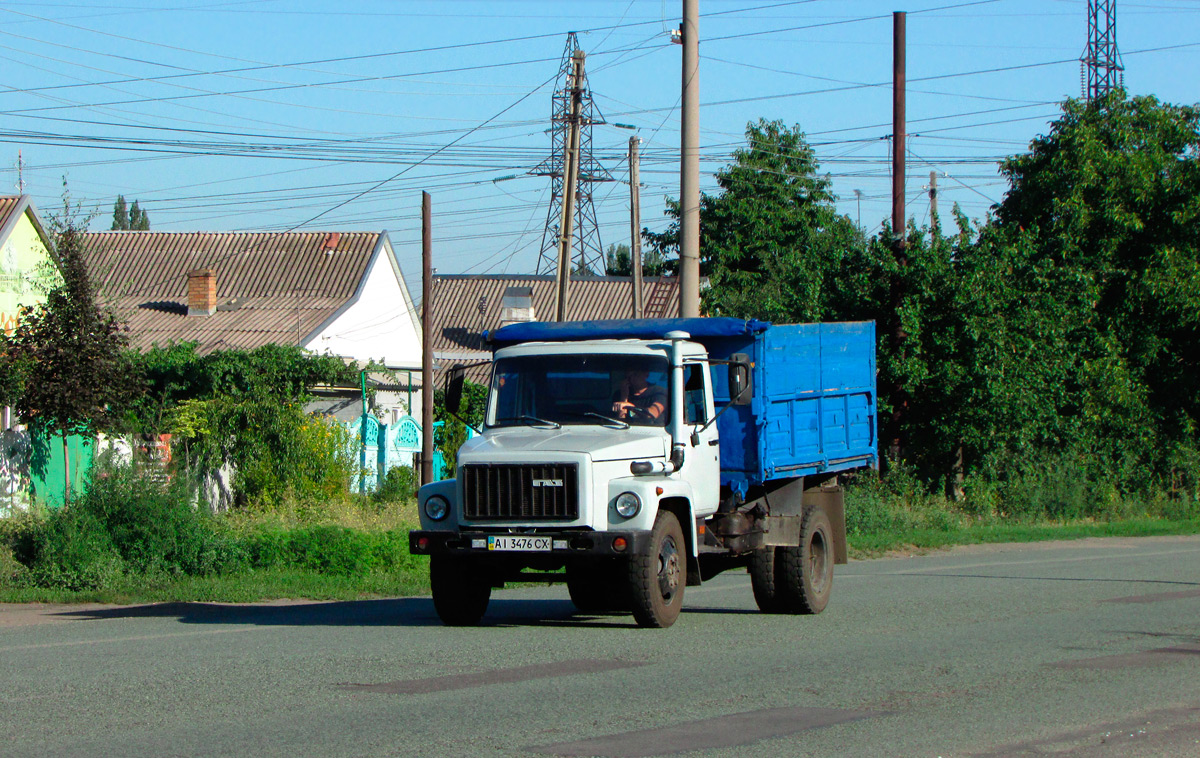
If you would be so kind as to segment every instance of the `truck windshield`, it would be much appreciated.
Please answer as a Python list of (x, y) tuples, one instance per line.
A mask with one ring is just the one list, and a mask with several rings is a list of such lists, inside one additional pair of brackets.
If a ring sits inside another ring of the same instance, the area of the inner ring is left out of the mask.
[(668, 422), (670, 404), (668, 391), (669, 367), (666, 358), (648, 355), (608, 354), (577, 354), (545, 356), (519, 356), (500, 359), (496, 362), (491, 389), (488, 417), (488, 426), (545, 426), (554, 425), (663, 426)]

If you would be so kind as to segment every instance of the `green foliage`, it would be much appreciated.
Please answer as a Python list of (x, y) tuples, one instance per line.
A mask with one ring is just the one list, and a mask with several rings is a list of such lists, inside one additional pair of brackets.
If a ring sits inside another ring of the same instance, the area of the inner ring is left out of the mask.
[(243, 540), (255, 568), (294, 567), (337, 576), (364, 576), (374, 571), (402, 569), (416, 564), (413, 557), (407, 553), (407, 531), (363, 532), (336, 525), (320, 525), (289, 530), (270, 530), (251, 535)]
[[(611, 276), (632, 276), (632, 263), (630, 247), (624, 243), (616, 245), (610, 245), (606, 253), (605, 274)], [(642, 276), (658, 276), (662, 274), (664, 269), (663, 257), (656, 247), (649, 246), (642, 251)]]
[[(1134, 492), (1195, 492), (1199, 471), (1197, 424), (1200, 407), (1200, 237), (1200, 111), (1116, 93), (1095, 105), (1070, 100), (1049, 134), (1001, 165), (1013, 185), (993, 217), (974, 224), (955, 209), (954, 230), (887, 227), (868, 241), (834, 211), (828, 186), (799, 130), (763, 120), (748, 126), (746, 147), (717, 175), (720, 193), (702, 198), (702, 259), (712, 287), (704, 294), (707, 312), (787, 323), (824, 320), (874, 320), (878, 341), (880, 440), (901, 439), (903, 459), (918, 479), (939, 488), (962, 451), (966, 474), (999, 477), (1044, 459), (1081, 468), (1084, 483), (1031, 507), (1035, 512), (1082, 513), (1080, 497), (1108, 499), (1114, 487), (1126, 503)], [(676, 227), (652, 239), (663, 250), (674, 244)], [(901, 255), (896, 237), (902, 232), (905, 244)], [(1001, 477), (995, 486), (1018, 486)]]
[(195, 508), (182, 481), (163, 483), (136, 467), (101, 460), (92, 468), (87, 490), (64, 508), (49, 512), (43, 521), (33, 522), (20, 539), (14, 540), (16, 557), (29, 569), (25, 579), (33, 585), (77, 590), (106, 588), (126, 575), (201, 575), (236, 570), (242, 566), (246, 556), (236, 542), (218, 532), (211, 516)]
[[(710, 278), (711, 287), (704, 293), (704, 308), (709, 314), (759, 318), (778, 322), (819, 320), (824, 312), (829, 278), (837, 273), (847, 253), (862, 245), (861, 233), (850, 219), (837, 213), (828, 177), (818, 175), (817, 158), (798, 127), (787, 128), (781, 121), (758, 120), (746, 128), (747, 147), (734, 151), (732, 163), (716, 173), (720, 193), (701, 196), (700, 227), (702, 273)], [(667, 214), (675, 220), (665, 233), (646, 235), (652, 249), (662, 252), (677, 250), (679, 205), (670, 203)]]
[(50, 290), (44, 303), (22, 312), (15, 329), (2, 346), (7, 357), (5, 368), (14, 367), (21, 380), (6, 380), (4, 389), (23, 423), (65, 434), (93, 434), (113, 427), (123, 406), (141, 393), (141, 381), (125, 350), (125, 331), (112, 314), (99, 307), (81, 254), (78, 228), (68, 225), (58, 233), (55, 253), (62, 275), (62, 283)]
[(416, 513), (402, 512), (363, 500), (340, 510), (323, 501), (299, 523), (270, 510), (249, 520), (240, 513), (213, 515), (189, 501), (187, 484), (179, 478), (166, 482), (135, 465), (118, 464), (106, 459), (96, 465), (87, 491), (65, 508), (0, 521), (0, 590), (38, 589), (78, 593), (115, 592), (124, 588), (182, 581), (187, 577), (249, 574), (263, 571), (292, 572), (364, 579), (379, 573), (420, 576), (424, 571), (424, 561), (407, 553), (407, 527)]
[(111, 230), (116, 231), (145, 231), (150, 229), (148, 216), (144, 209), (140, 208), (137, 200), (128, 208), (123, 195), (119, 195), (114, 204), (113, 219)]
[[(444, 390), (436, 390), (434, 398), (434, 420), (445, 422), (442, 426), (435, 429), (434, 442), (435, 449), (442, 454), (446, 471), (451, 472), (456, 470), (458, 449), (468, 440), (468, 430), (466, 426), (448, 413), (445, 407)], [(482, 428), (486, 406), (488, 387), (468, 381), (464, 383), (461, 407), (458, 412), (459, 416), (477, 429)]]
[(182, 406), (178, 431), (187, 465), (197, 471), (213, 470), (229, 462), (236, 468), (235, 489), (241, 504), (268, 504), (287, 497), (333, 499), (346, 498), (355, 468), (348, 431), (338, 422), (306, 414), (299, 405), (273, 399), (221, 397)]
[(412, 466), (394, 466), (388, 470), (371, 497), (376, 502), (383, 503), (410, 500), (415, 496), (417, 476)]
[(218, 399), (275, 399), (281, 402), (303, 402), (314, 385), (327, 384), (358, 386), (360, 372), (335, 356), (313, 354), (297, 346), (272, 344), (249, 350), (224, 350), (201, 356), (196, 354), (197, 342), (183, 342), (153, 348), (132, 358), (139, 372), (145, 377), (147, 391), (128, 411), (125, 422), (127, 428), (141, 432), (179, 431), (172, 428), (172, 422), (189, 423), (176, 415), (190, 403)]

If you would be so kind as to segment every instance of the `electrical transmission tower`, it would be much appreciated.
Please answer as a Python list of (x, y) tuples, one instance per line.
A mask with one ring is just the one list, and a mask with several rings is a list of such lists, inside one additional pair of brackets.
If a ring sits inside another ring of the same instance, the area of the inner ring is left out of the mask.
[(1102, 97), (1117, 87), (1123, 86), (1123, 75), (1124, 67), (1117, 48), (1116, 35), (1116, 0), (1088, 0), (1088, 45), (1081, 62), (1086, 70), (1086, 97), (1089, 103)]
[[(572, 74), (573, 56), (580, 49), (576, 33), (570, 32), (568, 36), (552, 101), (552, 155), (528, 173), (551, 178), (551, 198), (536, 273), (541, 274), (554, 272), (559, 264), (557, 260), (569, 137), (571, 127), (573, 90), (576, 85)], [(579, 83), (579, 160), (573, 229), (575, 270), (604, 273), (605, 261), (593, 200), (593, 190), (596, 183), (613, 181), (611, 174), (592, 155), (592, 125), (606, 123), (594, 104), (584, 72)]]

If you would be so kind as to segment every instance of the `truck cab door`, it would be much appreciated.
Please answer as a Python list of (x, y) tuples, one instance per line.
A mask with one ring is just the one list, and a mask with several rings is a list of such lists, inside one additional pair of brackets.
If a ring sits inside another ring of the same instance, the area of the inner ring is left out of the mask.
[(715, 513), (718, 507), (720, 490), (720, 464), (717, 425), (713, 424), (700, 431), (714, 415), (709, 373), (706, 363), (688, 361), (684, 366), (684, 419), (690, 436), (685, 441), (685, 454), (684, 465), (681, 471), (682, 478), (691, 483), (695, 500), (693, 504), (695, 516), (703, 516)]

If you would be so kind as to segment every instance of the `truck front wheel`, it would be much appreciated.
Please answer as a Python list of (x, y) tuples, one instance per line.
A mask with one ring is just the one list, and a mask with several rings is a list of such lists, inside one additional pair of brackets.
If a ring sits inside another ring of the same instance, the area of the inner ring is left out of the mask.
[(680, 524), (671, 512), (660, 510), (657, 515), (647, 550), (643, 553), (631, 556), (629, 560), (629, 586), (634, 617), (640, 627), (663, 628), (673, 625), (681, 610), (687, 570), (686, 544)]
[(797, 614), (819, 614), (827, 605), (831, 593), (835, 558), (831, 524), (823, 509), (815, 507), (806, 510), (801, 523), (800, 546), (776, 548), (776, 585), (781, 612)]
[(478, 624), (486, 611), (490, 599), (491, 585), (471, 562), (444, 555), (435, 555), (431, 557), (430, 572), (431, 590), (435, 609), (442, 622), (449, 626), (473, 626)]

